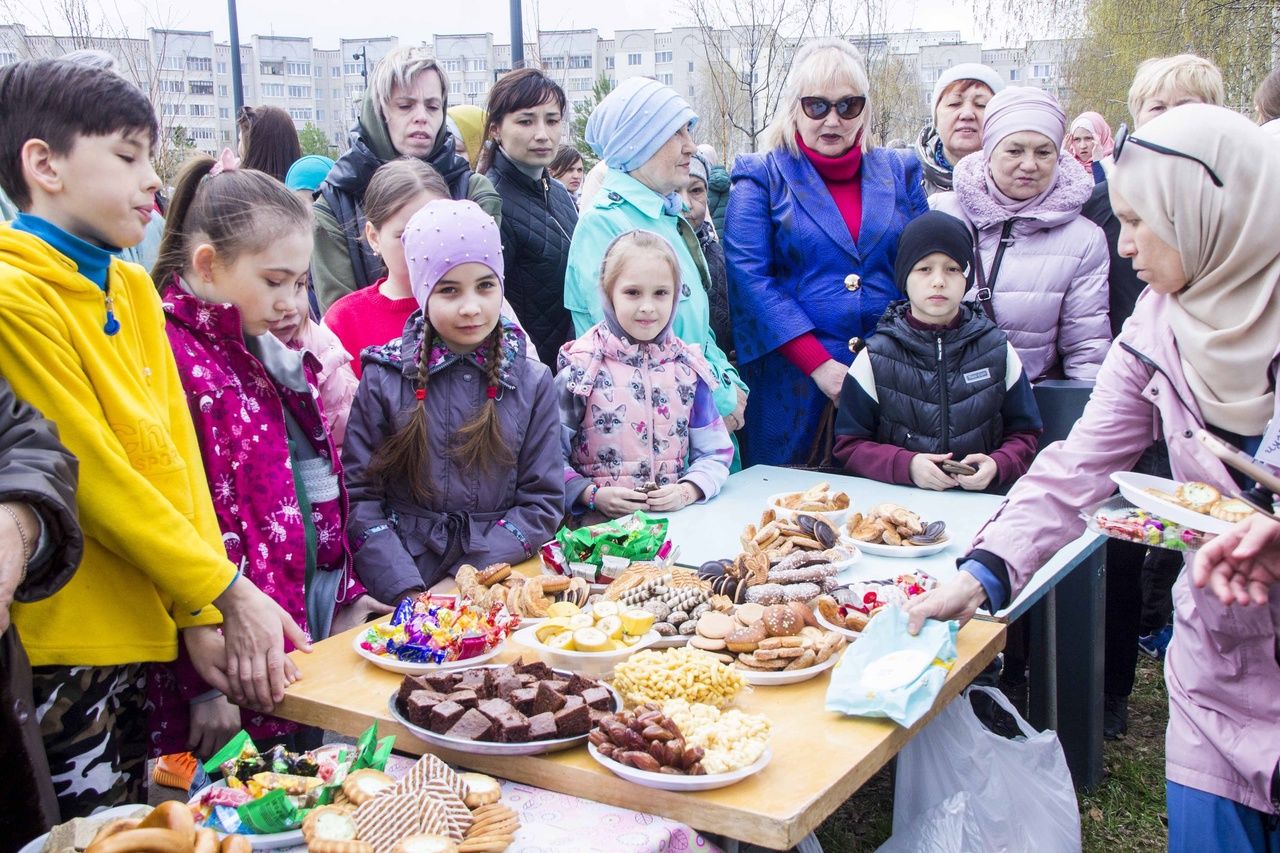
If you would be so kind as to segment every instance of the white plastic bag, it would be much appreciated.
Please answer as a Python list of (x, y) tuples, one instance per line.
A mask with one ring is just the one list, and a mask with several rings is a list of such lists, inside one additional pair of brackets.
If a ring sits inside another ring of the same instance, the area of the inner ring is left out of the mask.
[[(894, 834), (878, 853), (977, 851), (988, 853), (1080, 853), (1081, 841), (1078, 807), (1071, 776), (1058, 738), (1053, 731), (1038, 732), (1022, 718), (1001, 691), (975, 685), (950, 704), (903, 749), (898, 758), (894, 810)], [(981, 691), (1012, 716), (1024, 737), (1011, 740), (988, 731), (978, 719), (967, 696), (974, 691)]]

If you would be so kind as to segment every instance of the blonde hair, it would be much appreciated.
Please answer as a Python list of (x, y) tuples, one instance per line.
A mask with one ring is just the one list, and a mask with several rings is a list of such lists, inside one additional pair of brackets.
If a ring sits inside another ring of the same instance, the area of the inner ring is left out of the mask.
[(606, 251), (601, 265), (600, 284), (605, 297), (612, 303), (612, 291), (617, 282), (628, 259), (643, 254), (659, 255), (670, 267), (674, 288), (677, 294), (681, 285), (681, 272), (679, 260), (673, 248), (665, 238), (651, 231), (637, 229), (623, 233), (612, 241)]
[(443, 97), (443, 106), (447, 107), (449, 83), (444, 71), (423, 48), (402, 45), (392, 50), (381, 59), (370, 75), (369, 86), (374, 95), (374, 104), (379, 117), (386, 121), (385, 108), (390, 102), (395, 88), (408, 89), (419, 75), (431, 70), (439, 75)]
[[(863, 111), (863, 117), (868, 116), (871, 105), (869, 82), (862, 55), (852, 44), (841, 40), (827, 38), (816, 40), (805, 45), (797, 52), (782, 95), (783, 107), (763, 133), (763, 144), (766, 149), (786, 148), (793, 154), (800, 154), (795, 139), (801, 114), (800, 99), (813, 94), (819, 87), (846, 82), (859, 94), (868, 98)], [(865, 151), (871, 149), (870, 134), (866, 132), (865, 117), (860, 148)]]
[(1139, 65), (1128, 93), (1128, 106), (1131, 117), (1135, 123), (1144, 102), (1153, 97), (1174, 90), (1191, 95), (1206, 104), (1221, 106), (1226, 98), (1222, 73), (1218, 67), (1208, 59), (1190, 53), (1149, 59)]

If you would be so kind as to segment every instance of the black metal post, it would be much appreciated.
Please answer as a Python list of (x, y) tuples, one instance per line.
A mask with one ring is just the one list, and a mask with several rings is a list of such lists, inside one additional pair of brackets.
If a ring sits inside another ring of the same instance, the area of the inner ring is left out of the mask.
[(236, 0), (228, 0), (228, 9), (231, 47), (231, 67), (234, 115), (238, 116), (244, 104), (241, 58), (238, 31), (238, 20), (236, 4)]
[(513, 70), (524, 67), (524, 55), (523, 32), (521, 0), (510, 0), (511, 44), (511, 66)]

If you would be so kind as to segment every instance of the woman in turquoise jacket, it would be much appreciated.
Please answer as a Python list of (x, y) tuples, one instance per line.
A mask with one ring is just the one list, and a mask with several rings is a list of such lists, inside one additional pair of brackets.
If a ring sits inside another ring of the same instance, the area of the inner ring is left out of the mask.
[(696, 234), (682, 217), (683, 203), (678, 192), (689, 182), (689, 161), (695, 149), (689, 132), (698, 118), (687, 102), (668, 87), (650, 79), (633, 78), (623, 82), (596, 107), (587, 123), (586, 140), (610, 168), (602, 187), (579, 220), (569, 253), (565, 284), (565, 305), (573, 317), (575, 334), (580, 336), (605, 317), (600, 302), (599, 274), (606, 249), (620, 234), (638, 229), (655, 232), (669, 240), (680, 261), (683, 283), (673, 328), (680, 340), (700, 346), (714, 373), (716, 406), (731, 432), (741, 427), (748, 389), (715, 340), (711, 327), (708, 296), (709, 274)]

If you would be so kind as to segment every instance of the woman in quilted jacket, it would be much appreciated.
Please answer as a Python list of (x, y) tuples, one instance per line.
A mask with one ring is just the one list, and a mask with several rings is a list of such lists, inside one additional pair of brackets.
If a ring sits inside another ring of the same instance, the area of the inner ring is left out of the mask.
[(1030, 87), (1010, 87), (993, 96), (984, 115), (982, 150), (966, 156), (955, 167), (952, 192), (932, 196), (929, 204), (966, 222), (975, 236), (977, 282), (970, 294), (1008, 336), (1032, 383), (1051, 378), (1094, 379), (1110, 344), (1108, 277), (1109, 259), (1104, 233), (1080, 214), (1093, 189), (1093, 178), (1058, 148), (1065, 134), (1065, 115), (1051, 95)]
[(650, 231), (632, 230), (614, 239), (605, 254), (600, 276), (604, 320), (561, 349), (556, 383), (564, 458), (566, 511), (584, 524), (644, 509), (666, 513), (715, 496), (727, 478), (734, 454), (733, 444), (714, 402), (714, 374), (697, 346), (684, 343), (671, 329), (679, 295), (680, 265), (673, 249), (663, 237)]

